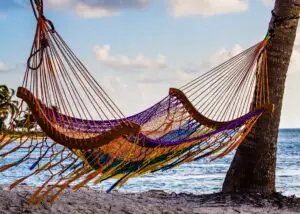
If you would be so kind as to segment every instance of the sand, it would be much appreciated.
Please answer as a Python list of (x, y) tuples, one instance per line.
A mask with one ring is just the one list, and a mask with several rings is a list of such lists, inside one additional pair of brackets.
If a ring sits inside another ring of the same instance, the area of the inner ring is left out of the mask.
[(79, 191), (74, 192), (70, 190), (66, 190), (53, 205), (44, 200), (40, 205), (36, 206), (28, 205), (26, 199), (32, 190), (32, 187), (22, 185), (10, 191), (6, 186), (0, 186), (0, 214), (5, 213), (34, 213), (38, 214), (43, 213), (64, 213), (68, 214), (91, 213), (112, 213), (110, 214), (119, 213), (129, 214), (132, 213), (161, 213), (165, 214), (180, 213), (269, 213), (300, 213), (300, 199), (295, 197), (285, 197), (279, 194), (275, 194), (271, 197), (265, 197), (257, 194), (251, 195), (242, 195), (238, 194), (232, 195), (228, 195), (220, 193), (205, 195), (181, 194), (169, 194), (162, 191), (150, 191), (142, 193), (126, 193), (115, 192), (107, 194), (96, 189), (84, 188)]

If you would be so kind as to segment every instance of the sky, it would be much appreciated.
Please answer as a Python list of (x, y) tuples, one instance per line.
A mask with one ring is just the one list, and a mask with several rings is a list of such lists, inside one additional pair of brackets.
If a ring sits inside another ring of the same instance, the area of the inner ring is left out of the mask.
[[(46, 17), (55, 24), (56, 29), (97, 80), (114, 100), (125, 114), (129, 116), (151, 106), (167, 95), (169, 87), (179, 87), (213, 67), (232, 57), (236, 54), (262, 40), (266, 33), (274, 2), (270, 0), (129, 0), (44, 0)], [(25, 69), (25, 65), (30, 49), (36, 24), (28, 0), (0, 0), (0, 84), (6, 84), (13, 89), (21, 85)], [(296, 40), (295, 46), (287, 78), (283, 108), (280, 128), (300, 128), (300, 83), (300, 41)]]

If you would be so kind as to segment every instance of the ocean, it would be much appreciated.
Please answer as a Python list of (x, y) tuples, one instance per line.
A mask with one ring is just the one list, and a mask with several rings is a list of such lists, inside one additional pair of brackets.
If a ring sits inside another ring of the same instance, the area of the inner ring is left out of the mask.
[[(221, 190), (223, 181), (235, 152), (233, 152), (224, 158), (211, 162), (210, 160), (206, 159), (191, 163), (185, 164), (175, 169), (162, 172), (157, 172), (153, 174), (149, 174), (136, 178), (131, 179), (118, 191), (125, 192), (138, 192), (152, 190), (162, 190), (170, 193), (172, 192), (179, 193), (179, 192), (200, 194), (217, 192)], [(276, 180), (276, 185), (277, 191), (285, 195), (295, 195), (300, 197), (300, 129), (281, 129), (279, 135), (277, 161)], [(0, 174), (0, 184), (9, 184), (14, 180), (23, 176), (29, 172), (29, 169), (17, 167)], [(114, 180), (110, 180), (98, 185), (90, 187), (98, 188), (102, 190), (107, 190)], [(26, 180), (26, 184), (31, 185), (35, 185), (41, 182), (41, 177), (36, 176), (30, 179)], [(18, 158), (20, 155), (16, 154), (14, 157)]]

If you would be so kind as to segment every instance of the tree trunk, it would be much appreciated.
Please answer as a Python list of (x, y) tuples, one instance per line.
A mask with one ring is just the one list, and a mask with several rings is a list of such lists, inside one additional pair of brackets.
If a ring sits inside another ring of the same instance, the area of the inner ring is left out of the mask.
[[(273, 33), (271, 38), (267, 47), (268, 61), (267, 59), (269, 78), (270, 100), (275, 105), (275, 109), (274, 113), (267, 113), (262, 116), (246, 139), (239, 147), (228, 171), (223, 186), (223, 192), (253, 192), (266, 194), (270, 194), (276, 191), (275, 186), (276, 153), (278, 133), (286, 76), (293, 48), (298, 22), (295, 18), (299, 15), (300, 9), (300, 0), (276, 0), (274, 11), (275, 14), (270, 23), (269, 30), (273, 29)], [(286, 21), (279, 22), (283, 17)], [(287, 19), (293, 17), (293, 19)]]

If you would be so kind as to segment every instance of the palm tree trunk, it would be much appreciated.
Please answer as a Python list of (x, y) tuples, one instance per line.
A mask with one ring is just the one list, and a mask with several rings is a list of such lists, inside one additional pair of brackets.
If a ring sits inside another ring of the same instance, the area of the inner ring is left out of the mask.
[[(262, 116), (249, 135), (243, 143), (239, 147), (228, 171), (223, 186), (223, 192), (255, 192), (259, 193), (270, 194), (276, 191), (275, 186), (276, 153), (278, 133), (286, 76), (293, 48), (298, 22), (296, 18), (299, 14), (300, 10), (300, 0), (276, 0), (273, 17), (270, 23), (269, 29), (273, 34), (267, 47), (270, 96), (270, 100), (275, 105), (275, 109), (274, 113), (268, 113)], [(283, 17), (285, 21), (280, 21)]]

